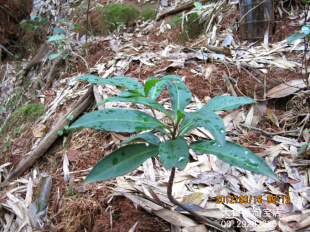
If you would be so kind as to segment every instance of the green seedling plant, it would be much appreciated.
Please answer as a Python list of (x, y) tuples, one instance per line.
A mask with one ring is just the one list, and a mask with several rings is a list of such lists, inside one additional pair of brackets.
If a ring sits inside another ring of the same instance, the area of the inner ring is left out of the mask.
[(53, 29), (57, 34), (54, 35), (49, 37), (47, 41), (48, 42), (54, 43), (56, 47), (57, 47), (59, 52), (51, 54), (48, 59), (51, 60), (61, 57), (62, 59), (66, 59), (69, 55), (74, 55), (79, 57), (84, 61), (87, 68), (89, 70), (89, 66), (87, 61), (81, 56), (75, 53), (72, 49), (71, 44), (77, 42), (71, 38), (73, 34), (71, 30), (75, 29), (75, 28), (80, 26), (76, 24), (75, 25), (71, 24), (69, 20), (64, 19), (60, 19), (62, 20), (58, 20), (64, 25), (64, 28), (58, 27), (56, 27)]
[(69, 130), (69, 125), (72, 120), (74, 117), (74, 115), (71, 115), (67, 117), (68, 123), (68, 125), (64, 126), (64, 130), (61, 130), (57, 132), (58, 136), (62, 136), (64, 133), (68, 133), (70, 129)]
[[(63, 28), (59, 27), (56, 27), (53, 29), (57, 34), (54, 35), (49, 37), (48, 42), (53, 42), (60, 52), (58, 53), (51, 54), (49, 57), (50, 60), (60, 57), (64, 59), (70, 54), (70, 52), (69, 48), (71, 48), (69, 45), (71, 44), (69, 43), (76, 42), (70, 38), (71, 37), (67, 35), (68, 33)], [(71, 24), (69, 24), (70, 22), (69, 20), (61, 19), (62, 20), (58, 20), (65, 25), (65, 27), (69, 28), (70, 29), (75, 29), (75, 26)]]
[[(232, 165), (268, 176), (280, 182), (276, 175), (264, 160), (239, 144), (225, 140), (225, 127), (222, 119), (214, 112), (233, 109), (243, 105), (255, 103), (252, 99), (245, 97), (219, 96), (212, 99), (200, 109), (192, 112), (186, 112), (185, 108), (191, 102), (192, 94), (180, 77), (173, 75), (165, 76), (159, 79), (152, 77), (146, 80), (144, 87), (141, 83), (126, 77), (119, 76), (112, 78), (103, 79), (96, 76), (87, 74), (75, 80), (85, 80), (94, 84), (113, 85), (127, 89), (116, 96), (101, 101), (98, 105), (114, 101), (127, 102), (143, 104), (151, 109), (153, 116), (139, 110), (119, 108), (111, 108), (91, 112), (82, 116), (71, 125), (70, 129), (83, 127), (123, 133), (132, 133), (152, 130), (138, 134), (122, 142), (123, 146), (113, 151), (98, 162), (89, 173), (82, 184), (87, 184), (106, 180), (129, 173), (137, 168), (148, 158), (159, 156), (162, 164), (166, 169), (171, 169), (167, 193), (169, 200), (181, 208), (189, 212), (212, 227), (223, 230), (219, 224), (204, 217), (180, 203), (172, 195), (172, 187), (176, 168), (183, 171), (189, 161), (189, 148), (199, 154), (214, 154), (220, 159)], [(198, 140), (188, 144), (184, 138), (185, 134), (196, 127), (203, 127), (212, 133), (214, 140)], [(171, 101), (172, 115), (160, 104), (156, 100), (164, 88), (168, 90)], [(156, 118), (155, 111), (159, 111), (166, 115), (171, 123), (165, 124)], [(161, 139), (152, 132), (160, 132), (162, 135)]]

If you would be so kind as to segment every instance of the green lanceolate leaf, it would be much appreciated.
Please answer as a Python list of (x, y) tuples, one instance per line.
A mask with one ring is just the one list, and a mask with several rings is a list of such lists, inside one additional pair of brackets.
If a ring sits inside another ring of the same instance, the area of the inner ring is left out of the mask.
[(138, 110), (120, 109), (105, 109), (101, 110), (95, 111), (84, 115), (76, 121), (70, 126), (70, 129), (84, 127), (92, 128), (97, 130), (101, 130), (117, 132), (130, 133), (151, 129), (158, 127), (166, 127), (165, 125), (153, 117), (145, 113)]
[(128, 143), (134, 143), (141, 142), (146, 143), (144, 142), (155, 145), (159, 146), (160, 142), (159, 138), (155, 136), (152, 132), (145, 132), (147, 133), (143, 133), (130, 137), (132, 138), (127, 139), (122, 142), (123, 144)]
[(49, 56), (49, 60), (52, 60), (62, 55), (59, 53), (54, 53), (56, 54), (52, 54)]
[(63, 35), (55, 35), (51, 36), (48, 40), (49, 42), (54, 41), (56, 41), (68, 39), (69, 38)]
[(157, 97), (161, 94), (162, 90), (166, 87), (167, 83), (167, 81), (166, 80), (162, 80), (158, 82), (148, 91), (148, 94), (149, 98), (154, 100), (158, 98)]
[(63, 19), (59, 19), (58, 21), (65, 23), (71, 22), (69, 20)]
[(210, 153), (216, 155), (220, 159), (232, 165), (251, 171), (265, 175), (270, 177), (274, 179), (279, 182), (281, 182), (276, 175), (263, 159), (256, 155), (252, 152), (243, 147), (236, 143), (227, 140), (224, 146), (217, 142), (213, 140), (199, 140), (201, 141), (196, 141), (190, 144), (189, 148), (193, 149), (197, 154), (201, 154)]
[(158, 146), (152, 145), (147, 146), (144, 144), (132, 144), (120, 148), (112, 152), (108, 155), (102, 159), (95, 165), (87, 176), (83, 183), (83, 184), (87, 184), (95, 182), (107, 180), (115, 177), (123, 175), (132, 171), (139, 167), (145, 160), (151, 157), (154, 157), (158, 155)]
[(155, 84), (161, 81), (164, 81), (160, 79), (156, 79), (155, 77), (150, 77), (146, 82), (144, 88), (144, 96), (148, 96), (148, 94), (152, 87), (156, 85)]
[(83, 4), (81, 4), (81, 6), (83, 9), (87, 9), (89, 7)]
[(182, 112), (183, 114), (183, 111), (190, 101), (192, 95), (190, 91), (183, 82), (176, 82), (168, 81), (167, 84), (169, 94), (171, 98), (172, 104), (172, 110), (175, 118), (174, 119), (175, 122), (178, 123), (182, 117), (182, 114), (179, 113)]
[(66, 35), (66, 32), (61, 28), (56, 27), (56, 28), (53, 29), (54, 31), (61, 34)]
[(109, 97), (104, 100), (99, 102), (97, 105), (98, 106), (107, 102), (117, 101), (126, 102), (131, 102), (135, 103), (142, 104), (149, 106), (158, 110), (164, 113), (165, 114), (173, 121), (172, 117), (171, 116), (167, 110), (160, 104), (158, 103), (154, 100), (143, 97), (132, 97), (128, 98), (114, 97)]
[(217, 111), (234, 109), (246, 104), (256, 103), (255, 101), (247, 97), (243, 97), (223, 96), (219, 96), (211, 99), (205, 106), (200, 109), (203, 110), (208, 110)]
[(84, 75), (75, 79), (75, 81), (81, 80), (85, 80), (89, 82), (89, 83), (105, 85), (105, 84), (114, 85), (125, 88), (132, 91), (141, 94), (139, 95), (144, 95), (144, 90), (142, 84), (127, 77), (120, 77), (108, 78), (104, 79), (94, 75), (87, 74), (85, 75)]
[(188, 162), (189, 158), (188, 146), (187, 143), (184, 138), (180, 137), (176, 138), (178, 139), (173, 140), (169, 140), (165, 142), (160, 143), (159, 150), (160, 158), (163, 165), (166, 169), (170, 169), (176, 167), (181, 170), (183, 170), (186, 166)]
[(118, 97), (127, 97), (125, 98), (132, 97), (140, 97), (138, 96), (142, 97), (142, 95), (138, 93), (132, 91), (126, 90), (123, 91), (118, 94)]
[(70, 27), (68, 28), (75, 29), (75, 26), (70, 24), (66, 26)]
[(293, 34), (287, 38), (287, 44), (289, 45), (294, 41), (298, 39), (302, 38), (306, 36), (306, 34), (303, 34), (295, 33)]
[(203, 127), (211, 132), (214, 137), (216, 141), (223, 145), (225, 144), (225, 127), (223, 121), (220, 116), (217, 115), (217, 114), (210, 110), (199, 110), (190, 113), (186, 113), (186, 117), (182, 122), (180, 126), (180, 130), (181, 132), (179, 136), (182, 136), (187, 132), (197, 127)]
[(113, 85), (120, 86), (122, 83), (116, 80), (109, 78), (104, 79), (94, 75), (88, 74), (81, 76), (75, 79), (74, 81), (79, 81), (83, 80), (88, 81), (88, 82), (93, 84), (104, 85), (108, 84), (109, 85)]
[(117, 76), (112, 78), (114, 80), (120, 81), (122, 84), (121, 88), (122, 87), (132, 91), (135, 91), (141, 94), (142, 96), (144, 93), (144, 89), (141, 83), (132, 79), (128, 77), (121, 76)]

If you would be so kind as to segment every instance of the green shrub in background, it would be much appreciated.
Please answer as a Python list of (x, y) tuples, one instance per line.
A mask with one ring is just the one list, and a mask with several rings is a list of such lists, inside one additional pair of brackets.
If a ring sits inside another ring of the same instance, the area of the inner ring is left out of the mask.
[(106, 35), (110, 32), (114, 33), (113, 32), (117, 30), (121, 27), (129, 26), (133, 25), (136, 20), (140, 18), (144, 21), (151, 19), (155, 19), (158, 7), (155, 5), (145, 5), (143, 6), (129, 5), (117, 3), (112, 3), (114, 4), (109, 4), (104, 7), (98, 7), (95, 13), (100, 14), (101, 20), (98, 22), (92, 22), (92, 24), (96, 23), (96, 27), (91, 29), (94, 33), (94, 34), (98, 33)]
[(106, 6), (102, 12), (101, 17), (104, 21), (105, 25), (105, 28), (111, 32), (112, 32), (117, 29), (118, 25), (122, 24), (127, 26), (134, 22), (140, 15), (140, 12), (137, 6), (133, 5), (128, 5), (116, 3), (115, 4), (111, 4), (107, 5)]
[(145, 5), (147, 6), (142, 6), (140, 7), (141, 17), (142, 17), (144, 21), (146, 21), (150, 19), (155, 19), (156, 17), (158, 7), (155, 5)]

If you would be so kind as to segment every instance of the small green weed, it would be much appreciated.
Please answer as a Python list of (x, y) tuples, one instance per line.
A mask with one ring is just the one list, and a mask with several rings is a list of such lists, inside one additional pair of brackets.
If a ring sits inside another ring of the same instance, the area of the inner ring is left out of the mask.
[(25, 106), (17, 108), (12, 114), (6, 123), (3, 127), (0, 133), (0, 137), (10, 132), (13, 132), (13, 136), (15, 137), (19, 135), (22, 131), (20, 129), (23, 123), (33, 123), (38, 117), (42, 116), (45, 111), (44, 106), (44, 105), (40, 103), (38, 104), (29, 104)]
[(74, 186), (69, 185), (71, 186), (67, 187), (66, 194), (68, 196), (73, 196), (78, 194), (78, 192), (74, 187)]

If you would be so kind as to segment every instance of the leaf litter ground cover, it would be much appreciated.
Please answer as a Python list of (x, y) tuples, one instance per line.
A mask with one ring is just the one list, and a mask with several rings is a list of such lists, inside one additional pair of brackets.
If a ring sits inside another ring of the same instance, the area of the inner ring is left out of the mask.
[[(286, 100), (274, 99), (257, 109), (256, 107), (220, 114), (224, 120), (228, 138), (241, 144), (265, 159), (270, 166), (286, 181), (285, 185), (277, 185), (257, 174), (252, 174), (226, 164), (213, 156), (198, 156), (191, 151), (191, 162), (183, 173), (177, 173), (174, 188), (174, 196), (185, 204), (201, 205), (200, 214), (229, 223), (237, 223), (238, 216), (249, 225), (252, 221), (271, 222), (261, 224), (261, 229), (269, 231), (273, 230), (277, 231), (307, 227), (309, 214), (307, 210), (308, 189), (307, 154), (297, 158), (298, 146), (291, 143), (294, 141), (278, 142), (274, 140), (274, 134), (283, 131), (275, 125), (275, 119), (264, 113), (255, 127), (262, 131), (241, 127), (239, 123), (252, 119), (269, 107), (280, 121), (285, 110)], [(138, 170), (114, 180), (82, 187), (81, 182), (93, 165), (107, 154), (116, 149), (120, 142), (130, 137), (129, 134), (116, 134), (85, 129), (71, 134), (63, 148), (61, 137), (31, 171), (24, 174), (22, 180), (27, 184), (30, 178), (37, 179), (35, 173), (53, 174), (53, 182), (48, 211), (49, 226), (59, 231), (70, 229), (76, 231), (86, 230), (91, 231), (109, 230), (114, 231), (128, 230), (135, 226), (136, 231), (168, 231), (172, 228), (166, 221), (180, 227), (198, 226), (196, 222), (187, 217), (187, 219), (162, 206), (172, 206), (165, 194), (169, 175), (159, 164), (157, 159), (149, 160)], [(301, 78), (299, 66), (292, 69), (282, 69), (277, 63), (267, 67), (268, 73), (263, 73), (255, 69), (250, 70), (262, 83), (258, 82), (243, 69), (238, 70), (236, 65), (222, 63), (215, 60), (203, 62), (196, 60), (188, 63), (182, 68), (166, 68), (174, 63), (174, 59), (162, 58), (153, 62), (156, 66), (146, 66), (147, 51), (158, 56), (171, 42), (174, 46), (169, 49), (169, 55), (179, 54), (182, 48), (174, 44), (175, 32), (167, 30), (163, 34), (158, 33), (160, 25), (165, 19), (157, 23), (157, 27), (147, 35), (129, 40), (145, 43), (139, 51), (129, 50), (128, 54), (142, 54), (138, 61), (133, 59), (125, 66), (124, 75), (143, 81), (162, 69), (183, 77), (186, 84), (197, 98), (192, 107), (192, 111), (211, 98), (229, 92), (223, 80), (224, 73), (238, 82), (233, 85), (238, 96), (245, 95), (252, 98), (264, 99), (264, 87), (267, 91), (285, 81)], [(16, 165), (23, 155), (31, 149), (30, 143), (27, 143), (31, 128), (26, 128), (20, 137), (10, 139), (11, 144), (8, 148), (1, 140), (2, 159), (1, 163), (12, 162)], [(110, 50), (110, 39), (93, 42), (90, 49), (90, 66), (94, 67), (100, 58), (102, 63), (106, 63), (118, 56), (124, 59), (124, 54), (116, 54)], [(285, 36), (294, 33), (297, 26), (290, 26), (291, 20), (278, 18), (277, 33), (272, 37), (270, 46), (286, 38)], [(253, 207), (248, 202), (229, 204), (218, 196), (243, 196), (244, 201), (246, 196), (258, 199), (262, 196), (261, 202)], [(51, 103), (68, 84), (56, 86), (45, 93), (45, 105), (51, 108)], [(207, 130), (197, 129), (186, 137), (188, 142), (202, 138), (211, 138)], [(293, 61), (301, 56), (301, 51), (282, 51), (274, 55)], [(63, 168), (63, 155), (67, 153), (70, 171), (68, 181), (64, 181)], [(203, 37), (189, 42), (185, 47), (203, 46), (207, 38)], [(142, 106), (110, 102), (112, 107), (122, 106), (129, 109)], [(274, 196), (290, 196), (290, 202), (272, 200)], [(109, 96), (113, 96), (119, 89), (108, 88), (104, 92)], [(267, 52), (258, 43), (254, 48), (254, 53)], [(20, 193), (14, 192), (21, 199), (25, 199), (25, 187)], [(120, 52), (126, 51), (126, 41), (121, 41)], [(57, 107), (56, 115), (65, 111), (65, 107)], [(48, 119), (51, 125), (58, 120), (56, 116)], [(18, 186), (27, 186), (24, 184), (13, 182), (12, 188)], [(1, 200), (4, 204), (7, 198), (4, 190)], [(269, 213), (280, 213), (276, 220)], [(281, 31), (289, 28), (293, 29), (282, 35)], [(115, 190), (123, 192), (126, 197), (120, 196)], [(219, 33), (226, 27), (219, 24)], [(75, 88), (83, 89), (85, 85), (79, 84)], [(259, 60), (270, 65), (270, 60)], [(82, 62), (78, 70), (85, 69)], [(0, 172), (6, 176), (8, 169)], [(182, 218), (184, 223), (176, 224)], [(140, 195), (130, 194), (138, 191)], [(172, 38), (167, 42), (163, 42), (167, 38)], [(70, 99), (73, 93), (67, 93)], [(159, 100), (165, 102), (165, 96)], [(233, 35), (238, 42), (238, 35)], [(250, 48), (245, 44), (245, 50)], [(111, 75), (119, 69), (114, 69)], [(241, 229), (244, 224), (238, 224)], [(288, 137), (280, 133), (279, 136)], [(304, 213), (299, 215), (298, 210)], [(137, 210), (134, 205), (138, 205)]]

